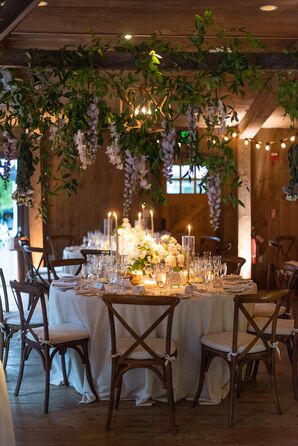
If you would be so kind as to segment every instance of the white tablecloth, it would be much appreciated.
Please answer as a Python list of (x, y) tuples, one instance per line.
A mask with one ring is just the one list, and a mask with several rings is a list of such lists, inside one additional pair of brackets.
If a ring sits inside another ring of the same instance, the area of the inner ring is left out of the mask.
[[(233, 322), (233, 297), (225, 294), (219, 294), (187, 299), (181, 299), (180, 304), (176, 307), (173, 324), (172, 338), (177, 343), (178, 356), (173, 365), (173, 383), (175, 400), (193, 397), (198, 383), (201, 357), (201, 336), (208, 333), (232, 330)], [(110, 334), (107, 307), (99, 296), (88, 296), (76, 295), (73, 290), (63, 291), (56, 288), (52, 285), (50, 290), (49, 317), (50, 323), (77, 323), (87, 328), (90, 334), (90, 359), (93, 377), (98, 394), (101, 399), (109, 398), (110, 374)], [(123, 381), (122, 398), (135, 399), (138, 404), (146, 401), (151, 398), (162, 398), (165, 394), (157, 377), (150, 371), (141, 369), (128, 372), (125, 376)], [(204, 388), (201, 397), (201, 401), (210, 404), (217, 404), (227, 395), (229, 377), (228, 368), (222, 359), (218, 358), (212, 362), (205, 380)], [(70, 352), (67, 358), (70, 384), (83, 396), (82, 402), (88, 402), (93, 398), (82, 366), (75, 352)], [(142, 333), (150, 325), (150, 321), (156, 312), (160, 311), (159, 307), (126, 307), (125, 310), (131, 324)], [(51, 382), (58, 385), (63, 381), (60, 363), (56, 358), (51, 375)], [(166, 335), (160, 331), (152, 334), (160, 336)], [(124, 329), (120, 336), (128, 336)], [(242, 322), (242, 330), (246, 328)]]
[(0, 446), (14, 446), (15, 442), (14, 433), (9, 401), (8, 398), (5, 378), (3, 370), (1, 360), (0, 363)]
[[(63, 253), (63, 259), (70, 259), (79, 258), (83, 258), (83, 257), (80, 251), (83, 247), (83, 246), (79, 245), (81, 246), (72, 246), (64, 248)], [(64, 266), (63, 268), (63, 272), (69, 274), (75, 274), (78, 268), (78, 266), (76, 265), (74, 266)]]

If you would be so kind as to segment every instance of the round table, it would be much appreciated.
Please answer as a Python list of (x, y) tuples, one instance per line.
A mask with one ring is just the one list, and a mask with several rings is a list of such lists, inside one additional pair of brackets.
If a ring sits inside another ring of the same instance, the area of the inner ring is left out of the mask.
[[(201, 337), (208, 333), (232, 330), (233, 324), (233, 296), (222, 293), (204, 295), (194, 298), (182, 298), (175, 311), (172, 334), (172, 338), (177, 344), (178, 355), (173, 366), (173, 383), (175, 400), (193, 397), (198, 383), (201, 357)], [(94, 382), (100, 399), (107, 399), (109, 395), (111, 366), (110, 361), (110, 332), (107, 309), (100, 296), (93, 296), (77, 295), (74, 290), (63, 291), (52, 285), (50, 289), (49, 302), (49, 321), (54, 324), (65, 323), (77, 323), (89, 329), (90, 338), (89, 355)], [(161, 399), (165, 396), (165, 392), (156, 376), (147, 370), (140, 369), (128, 372), (124, 378), (121, 398), (135, 399), (137, 404), (143, 403), (152, 398)], [(206, 377), (204, 387), (200, 401), (209, 404), (217, 404), (228, 394), (229, 380), (229, 374), (227, 365), (222, 359), (218, 358), (212, 362)], [(83, 397), (82, 402), (88, 402), (93, 400), (83, 367), (75, 352), (70, 351), (67, 355), (67, 363), (70, 383)], [(120, 311), (125, 311), (130, 324), (137, 330), (144, 332), (149, 325), (156, 312), (161, 311), (159, 307), (124, 306)], [(60, 360), (54, 362), (50, 381), (58, 386), (63, 380)], [(240, 329), (246, 330), (245, 322), (240, 320)], [(159, 331), (152, 334), (160, 337), (166, 334)], [(119, 336), (127, 336), (127, 332), (123, 329)]]
[(9, 401), (8, 399), (6, 383), (1, 361), (0, 362), (0, 445), (7, 446), (14, 446), (15, 442), (13, 426), (11, 414)]

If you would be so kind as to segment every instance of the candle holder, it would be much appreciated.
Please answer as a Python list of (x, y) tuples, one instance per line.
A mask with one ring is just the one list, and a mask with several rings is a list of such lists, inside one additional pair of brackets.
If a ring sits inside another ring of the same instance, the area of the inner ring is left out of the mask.
[(190, 258), (191, 260), (195, 255), (195, 236), (182, 236), (182, 246), (187, 256), (187, 253), (189, 248)]
[(112, 219), (110, 218), (104, 218), (104, 236), (107, 237), (110, 235), (112, 235)]

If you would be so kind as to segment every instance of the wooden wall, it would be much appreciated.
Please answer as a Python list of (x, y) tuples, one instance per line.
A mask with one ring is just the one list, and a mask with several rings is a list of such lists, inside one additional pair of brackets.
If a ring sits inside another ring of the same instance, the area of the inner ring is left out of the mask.
[[(282, 149), (280, 146), (280, 140), (292, 136), (294, 131), (283, 129), (261, 129), (255, 139), (264, 142), (276, 141), (279, 142), (271, 146), (270, 152), (264, 151), (264, 143), (258, 151), (252, 144), (252, 223), (256, 230), (256, 233), (264, 239), (264, 243), (257, 243), (258, 263), (253, 268), (253, 277), (257, 280), (260, 285), (265, 286), (266, 280), (267, 265), (272, 257), (272, 253), (267, 242), (281, 234), (290, 234), (294, 235), (298, 238), (298, 201), (294, 202), (287, 201), (282, 191), (282, 187), (289, 183), (289, 175), (287, 155), (288, 149)], [(272, 153), (276, 153), (278, 157), (277, 160), (271, 160)], [(294, 249), (291, 255), (297, 259), (297, 246), (296, 253)], [(285, 141), (289, 145), (289, 141)]]

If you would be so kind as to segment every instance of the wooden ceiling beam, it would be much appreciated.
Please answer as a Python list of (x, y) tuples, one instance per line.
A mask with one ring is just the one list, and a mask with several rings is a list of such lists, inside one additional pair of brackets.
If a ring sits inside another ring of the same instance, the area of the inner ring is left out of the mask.
[(276, 101), (277, 97), (278, 83), (277, 75), (274, 74), (263, 89), (259, 93), (256, 97), (248, 111), (244, 117), (241, 121), (238, 127), (241, 139), (246, 139), (254, 138), (264, 123), (272, 114), (278, 106)]
[(38, 4), (41, 0), (9, 0), (4, 3), (0, 10), (0, 42), (18, 26), (32, 11)]
[[(282, 53), (248, 53), (249, 61), (265, 70), (282, 70), (287, 69), (298, 70), (298, 61), (289, 55)], [(135, 69), (135, 65), (129, 53), (115, 53), (111, 52), (106, 54), (102, 59), (100, 56), (93, 58), (93, 66), (101, 68), (115, 70), (122, 69), (131, 70)], [(2, 48), (0, 51), (0, 66), (11, 67), (24, 67), (28, 65), (28, 59), (25, 50)], [(30, 62), (32, 66), (47, 66), (56, 65), (59, 58), (59, 51), (48, 51), (44, 50), (28, 49), (27, 51), (31, 56)], [(178, 54), (174, 56), (163, 54), (161, 61), (161, 69), (173, 69), (176, 63), (182, 70), (196, 70), (202, 66), (201, 62), (198, 63), (192, 60), (186, 60)], [(205, 61), (207, 67), (213, 67), (220, 63), (221, 58), (220, 54), (216, 54), (212, 53), (207, 55)], [(74, 62), (74, 67), (86, 66), (87, 60), (83, 57), (78, 57)]]

